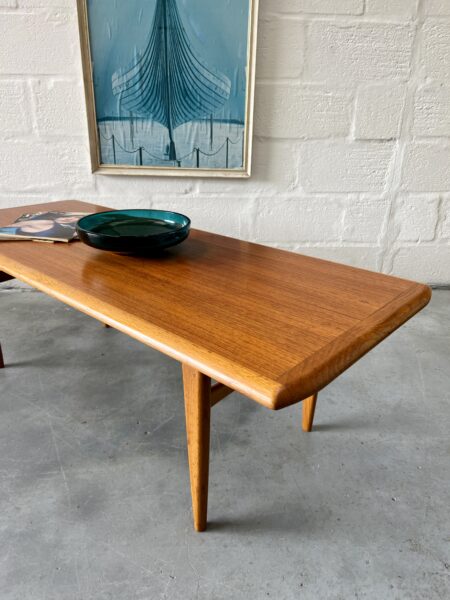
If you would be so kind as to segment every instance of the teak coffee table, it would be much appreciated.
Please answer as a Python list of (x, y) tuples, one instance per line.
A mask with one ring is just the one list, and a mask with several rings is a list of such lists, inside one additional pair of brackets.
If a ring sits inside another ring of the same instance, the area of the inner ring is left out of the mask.
[[(426, 285), (200, 231), (193, 230), (187, 241), (160, 256), (152, 258), (125, 256), (98, 251), (77, 242), (52, 244), (10, 241), (0, 241), (0, 280), (16, 278), (182, 362), (189, 464), (194, 524), (196, 531), (206, 530), (211, 407), (236, 390), (267, 408), (277, 410), (303, 400), (303, 430), (311, 431), (318, 392), (428, 303), (431, 293)], [(63, 201), (0, 211), (0, 225), (6, 225), (23, 213), (51, 210), (98, 212), (106, 208), (76, 201)], [(211, 378), (218, 382), (211, 386)]]

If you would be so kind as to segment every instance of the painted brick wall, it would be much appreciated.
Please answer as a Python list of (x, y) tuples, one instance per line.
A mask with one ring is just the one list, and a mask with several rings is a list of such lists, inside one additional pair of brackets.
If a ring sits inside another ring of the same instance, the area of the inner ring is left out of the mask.
[(75, 0), (0, 0), (0, 203), (3, 207), (63, 198), (81, 198), (116, 207), (155, 207), (176, 209), (191, 215), (197, 227), (434, 283), (450, 283), (450, 0), (261, 0), (255, 117), (254, 175), (249, 181), (136, 178), (93, 176), (90, 171), (75, 8)]

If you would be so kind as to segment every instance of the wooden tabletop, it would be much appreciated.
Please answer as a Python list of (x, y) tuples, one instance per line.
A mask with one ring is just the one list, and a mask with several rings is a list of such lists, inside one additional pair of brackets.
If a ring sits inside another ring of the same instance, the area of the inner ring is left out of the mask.
[[(188, 240), (157, 258), (130, 257), (95, 250), (79, 242), (50, 244), (30, 242), (0, 241), (0, 269), (37, 288), (237, 390), (272, 409), (281, 408), (299, 401), (318, 391), (428, 303), (431, 293), (426, 285), (237, 240), (193, 229)], [(97, 212), (106, 208), (76, 201), (64, 201), (0, 210), (0, 225), (8, 224), (23, 213), (44, 210), (67, 210)]]

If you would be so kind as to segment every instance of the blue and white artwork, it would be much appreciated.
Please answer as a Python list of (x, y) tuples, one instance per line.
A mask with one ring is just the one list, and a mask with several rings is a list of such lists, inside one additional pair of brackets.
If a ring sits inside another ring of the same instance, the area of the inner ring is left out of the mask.
[(245, 165), (248, 81), (250, 76), (251, 0), (84, 0), (87, 18), (97, 130), (99, 165), (122, 165), (126, 166), (180, 169), (242, 170)]

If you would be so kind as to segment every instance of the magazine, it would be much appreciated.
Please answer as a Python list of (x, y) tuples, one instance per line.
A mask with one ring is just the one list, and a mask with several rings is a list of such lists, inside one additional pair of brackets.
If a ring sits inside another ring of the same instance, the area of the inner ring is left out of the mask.
[(77, 238), (75, 226), (79, 219), (90, 213), (52, 211), (47, 212), (27, 213), (22, 215), (11, 224), (4, 227), (0, 227), (0, 240), (20, 240), (29, 239), (37, 241), (62, 242), (68, 242)]

